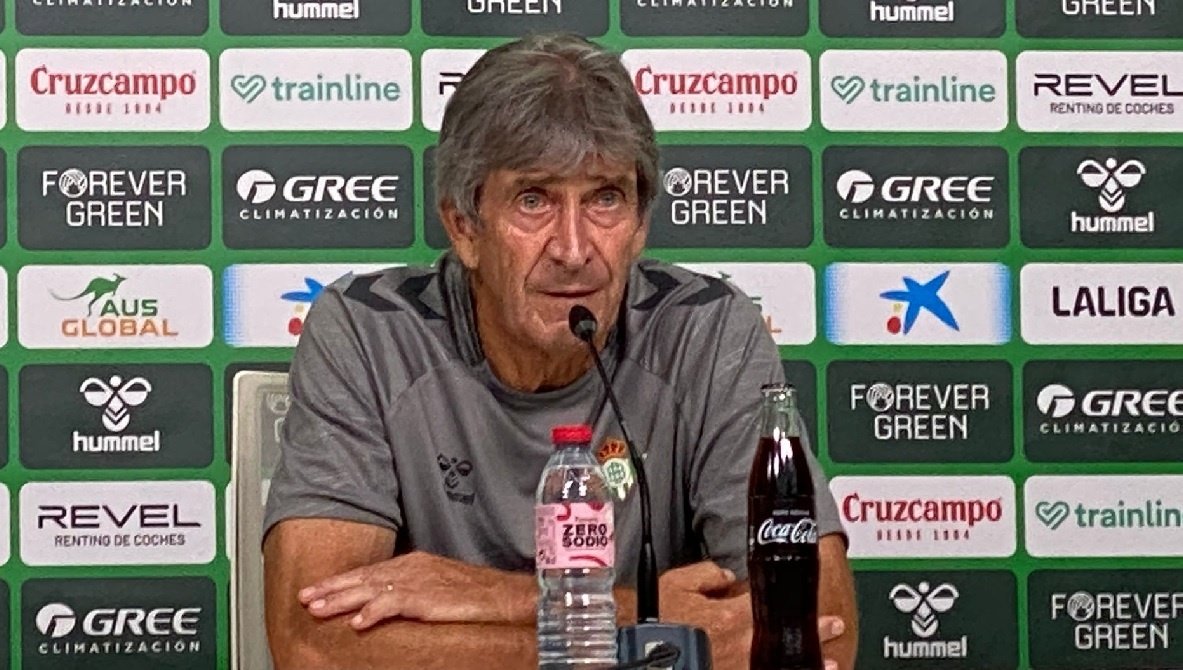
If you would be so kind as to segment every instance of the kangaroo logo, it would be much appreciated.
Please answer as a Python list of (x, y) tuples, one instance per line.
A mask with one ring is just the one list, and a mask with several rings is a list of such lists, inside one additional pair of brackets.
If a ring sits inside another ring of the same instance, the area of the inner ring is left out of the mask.
[(889, 598), (899, 611), (912, 616), (911, 627), (914, 634), (921, 638), (930, 638), (938, 632), (939, 624), (937, 614), (949, 611), (953, 606), (960, 595), (958, 590), (952, 584), (944, 583), (934, 588), (926, 581), (921, 581), (915, 590), (908, 584), (898, 584), (890, 591)]
[(91, 280), (83, 291), (71, 297), (62, 297), (50, 290), (51, 296), (60, 301), (73, 301), (87, 296), (91, 296), (88, 306), (87, 317), (92, 316), (93, 306), (101, 299), (109, 295), (113, 296), (126, 278), (116, 273), (113, 279), (108, 279), (97, 277)]

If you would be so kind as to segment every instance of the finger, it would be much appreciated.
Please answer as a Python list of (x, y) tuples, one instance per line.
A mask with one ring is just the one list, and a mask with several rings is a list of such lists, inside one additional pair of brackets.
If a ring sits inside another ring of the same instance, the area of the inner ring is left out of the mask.
[(312, 601), (308, 606), (309, 611), (315, 616), (325, 618), (354, 611), (359, 609), (379, 595), (382, 592), (372, 586), (364, 584), (360, 586), (332, 593)]
[(360, 568), (325, 579), (300, 591), (298, 595), (300, 601), (306, 605), (315, 600), (321, 599), (330, 594), (338, 591), (359, 586), (364, 583), (370, 572), (369, 567)]
[(825, 659), (825, 670), (839, 670), (839, 666), (837, 662), (830, 659)]
[(818, 628), (820, 641), (825, 642), (836, 638), (842, 635), (845, 631), (845, 625), (843, 620), (837, 616), (821, 616), (818, 621)]
[(364, 605), (361, 609), (350, 621), (350, 626), (356, 630), (365, 630), (385, 620), (399, 616), (401, 609), (400, 597), (393, 591), (385, 591)]
[(663, 575), (662, 580), (675, 588), (702, 593), (727, 589), (735, 582), (736, 578), (734, 573), (710, 561), (704, 561), (668, 571)]

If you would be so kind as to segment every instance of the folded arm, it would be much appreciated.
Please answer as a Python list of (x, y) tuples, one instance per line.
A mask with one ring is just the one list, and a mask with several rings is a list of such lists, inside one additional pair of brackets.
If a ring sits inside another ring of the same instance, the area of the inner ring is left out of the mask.
[[(420, 570), (407, 565), (389, 592), (381, 581), (378, 595), (358, 609), (352, 607), (338, 615), (316, 615), (311, 605), (317, 600), (333, 600), (301, 592), (310, 586), (356, 570), (384, 565), (393, 553), (395, 534), (390, 530), (370, 525), (326, 519), (294, 519), (282, 522), (269, 533), (264, 544), (266, 614), (269, 644), (276, 670), (374, 670), (398, 667), (425, 669), (536, 668), (536, 660), (531, 577), (467, 565), (466, 580), (453, 572), (441, 579), (423, 571), (433, 572), (425, 560)], [(373, 618), (384, 609), (408, 608), (406, 615), (370, 622), (353, 620), (362, 612)], [(419, 582), (421, 587), (411, 592), (398, 586), (402, 583)]]

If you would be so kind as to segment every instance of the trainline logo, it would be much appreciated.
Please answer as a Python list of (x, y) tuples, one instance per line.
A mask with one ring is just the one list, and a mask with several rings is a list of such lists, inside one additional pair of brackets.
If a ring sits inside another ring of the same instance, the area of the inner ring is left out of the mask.
[(396, 49), (230, 49), (223, 53), (221, 59), (221, 117), (224, 126), (231, 130), (404, 130), (410, 126), (412, 112), (411, 59), (408, 51)]
[(834, 51), (822, 54), (820, 65), (822, 84), (822, 122), (830, 130), (907, 131), (998, 131), (1007, 124), (1006, 56), (997, 51), (942, 51), (939, 59), (922, 51)]
[(1029, 554), (1041, 557), (1068, 556), (1177, 556), (1183, 546), (1183, 485), (1183, 476), (1163, 475), (1156, 476), (1034, 476), (1027, 481), (1024, 494), (1027, 514), (1026, 537)]

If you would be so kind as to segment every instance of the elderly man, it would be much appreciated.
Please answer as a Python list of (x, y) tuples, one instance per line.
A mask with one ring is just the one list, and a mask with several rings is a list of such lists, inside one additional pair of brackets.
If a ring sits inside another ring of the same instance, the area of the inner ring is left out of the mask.
[[(568, 330), (568, 312), (575, 303), (589, 306), (601, 325), (595, 342), (606, 360), (651, 481), (663, 619), (704, 627), (712, 639), (716, 668), (747, 668), (752, 616), (746, 591), (746, 479), (755, 447), (761, 383), (782, 379), (778, 352), (755, 305), (728, 283), (649, 260), (640, 260), (659, 177), (654, 128), (619, 59), (578, 36), (538, 36), (490, 50), (468, 73), (448, 104), (437, 149), (438, 206), (453, 247), (433, 268), (404, 268), (342, 280), (327, 288), (310, 311), (291, 369), (291, 406), (265, 521), (267, 623), (273, 656), (280, 670), (398, 668), (526, 668), (536, 665), (533, 494), (552, 447), (548, 430), (557, 423), (591, 423), (599, 457), (619, 456), (619, 428), (606, 403), (588, 351)], [(852, 669), (857, 635), (853, 590), (840, 523), (824, 477), (814, 463), (819, 494), (821, 631), (829, 667)], [(639, 521), (635, 490), (627, 477), (617, 480), (618, 611), (623, 624), (634, 613)]]

